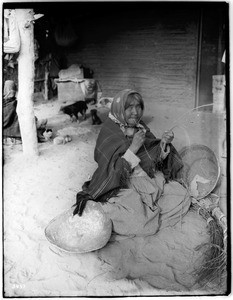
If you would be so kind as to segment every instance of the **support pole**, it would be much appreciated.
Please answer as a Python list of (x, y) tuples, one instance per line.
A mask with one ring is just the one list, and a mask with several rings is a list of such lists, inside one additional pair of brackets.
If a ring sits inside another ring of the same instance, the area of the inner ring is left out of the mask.
[(19, 120), (22, 142), (23, 149), (23, 153), (28, 156), (38, 156), (39, 154), (38, 150), (37, 133), (33, 104), (34, 84), (34, 59), (35, 61), (34, 52), (34, 28), (32, 20), (34, 19), (33, 9), (16, 9), (16, 18), (20, 35), (20, 50), (18, 58), (18, 97), (17, 112)]
[(198, 23), (198, 43), (197, 56), (197, 60), (196, 85), (195, 105), (195, 107), (198, 107), (200, 104), (200, 82), (201, 64), (201, 59), (202, 41), (202, 36), (203, 18), (203, 10), (201, 7), (200, 15)]

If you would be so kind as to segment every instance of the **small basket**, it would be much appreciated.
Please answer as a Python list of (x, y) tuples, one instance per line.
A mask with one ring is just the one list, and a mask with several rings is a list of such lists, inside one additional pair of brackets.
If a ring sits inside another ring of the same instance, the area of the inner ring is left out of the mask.
[(112, 230), (112, 221), (107, 217), (102, 208), (100, 203), (89, 200), (86, 205), (85, 209), (81, 217), (77, 215), (73, 215), (74, 208), (71, 208), (51, 220), (45, 230), (45, 235), (49, 242), (54, 245), (61, 250), (72, 253), (84, 253), (94, 251), (99, 249), (105, 246), (109, 240), (111, 236)]
[(198, 200), (202, 199), (208, 195), (213, 191), (217, 184), (220, 176), (220, 168), (219, 163), (214, 153), (211, 149), (204, 145), (196, 144), (192, 144), (194, 145), (187, 146), (181, 149), (179, 153), (182, 159), (184, 166), (181, 171), (179, 175), (184, 182), (188, 188), (191, 196)]

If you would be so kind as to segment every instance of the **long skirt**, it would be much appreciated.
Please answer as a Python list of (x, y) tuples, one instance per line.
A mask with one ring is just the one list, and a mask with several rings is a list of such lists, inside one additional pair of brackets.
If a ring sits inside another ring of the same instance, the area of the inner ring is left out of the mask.
[(181, 220), (182, 216), (186, 214), (191, 204), (191, 200), (187, 191), (182, 185), (175, 181), (172, 181), (166, 184), (162, 173), (158, 172), (153, 180), (148, 176), (132, 177), (131, 180), (129, 189), (122, 189), (117, 196), (112, 198), (106, 203), (102, 205), (103, 208), (108, 217), (113, 221), (113, 232), (118, 235), (135, 236), (143, 236), (155, 234), (158, 230), (168, 226), (172, 226)]
[(158, 173), (154, 180), (147, 177), (132, 177), (130, 189), (122, 190), (120, 194), (116, 197), (111, 198), (108, 202), (102, 205), (105, 212), (112, 221), (113, 225), (113, 232), (110, 240), (105, 247), (97, 251), (98, 258), (103, 261), (103, 267), (110, 278), (119, 279), (124, 278), (141, 280), (145, 281), (153, 287), (169, 291), (190, 291), (196, 288), (196, 278), (195, 272), (202, 264), (204, 252), (199, 246), (209, 241), (209, 237), (206, 223), (202, 217), (190, 209), (191, 200), (185, 188), (177, 182), (173, 181), (166, 183), (162, 174)]

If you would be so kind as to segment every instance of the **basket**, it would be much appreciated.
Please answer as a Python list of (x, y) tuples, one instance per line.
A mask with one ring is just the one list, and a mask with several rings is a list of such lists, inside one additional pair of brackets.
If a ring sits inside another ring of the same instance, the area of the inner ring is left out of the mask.
[(77, 214), (73, 216), (74, 208), (71, 208), (54, 218), (48, 225), (45, 230), (45, 235), (49, 242), (56, 246), (61, 250), (72, 253), (84, 253), (89, 252), (100, 249), (106, 245), (110, 238), (112, 231), (112, 221), (107, 217), (102, 208), (100, 203), (89, 200), (86, 205), (85, 209), (81, 217)]
[(191, 196), (198, 200), (202, 199), (208, 195), (213, 191), (217, 184), (220, 176), (220, 168), (219, 163), (214, 153), (211, 149), (204, 145), (198, 144), (192, 144), (194, 145), (187, 146), (181, 149), (179, 153), (182, 159), (184, 166), (181, 171), (179, 175), (185, 184), (188, 188)]

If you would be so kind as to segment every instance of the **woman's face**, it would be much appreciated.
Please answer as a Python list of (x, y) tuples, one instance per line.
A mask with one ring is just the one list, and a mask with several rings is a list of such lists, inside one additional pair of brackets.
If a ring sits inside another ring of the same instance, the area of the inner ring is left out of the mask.
[(134, 126), (138, 123), (142, 116), (143, 112), (140, 102), (138, 100), (134, 99), (135, 100), (131, 100), (128, 107), (126, 108), (125, 113), (125, 119), (128, 125), (130, 126)]

